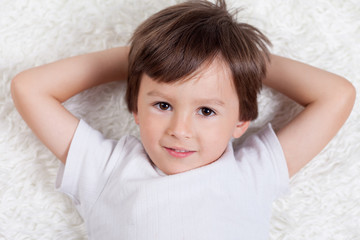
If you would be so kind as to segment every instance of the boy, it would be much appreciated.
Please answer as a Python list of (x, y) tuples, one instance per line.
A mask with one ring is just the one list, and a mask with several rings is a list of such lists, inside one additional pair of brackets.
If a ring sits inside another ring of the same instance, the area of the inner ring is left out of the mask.
[[(272, 201), (288, 189), (288, 178), (298, 171), (326, 145), (345, 121), (351, 110), (355, 96), (354, 88), (343, 78), (291, 60), (269, 54), (266, 45), (269, 41), (259, 31), (249, 25), (236, 23), (227, 11), (224, 1), (218, 1), (216, 5), (203, 1), (180, 4), (166, 9), (151, 17), (137, 29), (132, 39), (130, 51), (127, 47), (113, 49), (67, 59), (26, 71), (18, 75), (12, 82), (12, 92), (15, 104), (27, 123), (44, 143), (67, 166), (59, 171), (58, 188), (72, 197), (87, 225), (90, 238), (98, 239), (267, 239)], [(141, 141), (127, 135), (118, 141), (106, 140), (83, 121), (77, 119), (60, 104), (77, 93), (93, 86), (127, 77), (128, 81), (126, 100), (128, 107), (140, 129)], [(237, 149), (233, 149), (230, 140), (241, 136), (247, 129), (251, 120), (257, 117), (256, 95), (263, 83), (289, 96), (304, 106), (304, 110), (295, 118), (275, 134), (270, 125), (251, 136)]]

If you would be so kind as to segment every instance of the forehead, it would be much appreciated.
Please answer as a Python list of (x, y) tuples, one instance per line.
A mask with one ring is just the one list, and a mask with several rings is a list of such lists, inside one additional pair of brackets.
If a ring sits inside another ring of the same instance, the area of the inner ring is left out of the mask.
[(194, 93), (200, 96), (205, 94), (220, 95), (224, 97), (230, 97), (237, 94), (234, 86), (232, 74), (227, 64), (219, 57), (215, 57), (212, 61), (205, 62), (202, 66), (193, 73), (185, 77), (173, 82), (169, 83), (157, 81), (144, 74), (142, 78), (140, 88), (140, 92), (147, 91), (162, 91), (169, 92), (175, 90), (177, 90), (184, 94), (187, 93)]

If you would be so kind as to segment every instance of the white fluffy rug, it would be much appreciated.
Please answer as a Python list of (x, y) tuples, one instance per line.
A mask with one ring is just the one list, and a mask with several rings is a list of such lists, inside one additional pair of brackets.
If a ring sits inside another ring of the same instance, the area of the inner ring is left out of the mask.
[[(134, 28), (142, 21), (156, 11), (180, 1), (176, 0), (81, 0), (74, 1), (59, 0), (2, 0), (0, 10), (0, 213), (0, 239), (86, 239), (86, 231), (82, 220), (77, 213), (68, 197), (53, 190), (59, 162), (33, 135), (14, 108), (10, 94), (10, 81), (19, 71), (62, 58), (126, 44)], [(352, 114), (346, 124), (324, 151), (291, 180), (291, 194), (275, 203), (271, 227), (271, 239), (315, 239), (360, 240), (360, 128), (359, 121), (360, 107), (357, 101)], [(228, 0), (229, 6), (244, 7), (238, 18), (256, 26), (265, 32), (274, 44), (272, 51), (278, 54), (300, 60), (346, 77), (360, 90), (360, 0), (283, 1), (279, 0)], [(65, 105), (73, 112), (109, 137), (116, 138), (125, 133), (138, 134), (137, 129), (126, 109), (123, 99), (123, 84), (114, 83), (92, 89), (71, 99)], [(300, 110), (298, 106), (284, 97), (265, 88), (260, 97), (260, 117), (252, 124), (252, 131), (270, 120), (278, 128)]]

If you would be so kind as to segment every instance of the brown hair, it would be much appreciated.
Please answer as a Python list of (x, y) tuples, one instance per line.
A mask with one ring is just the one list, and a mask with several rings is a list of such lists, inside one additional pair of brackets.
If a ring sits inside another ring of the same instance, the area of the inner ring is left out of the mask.
[(226, 8), (225, 0), (217, 0), (216, 4), (205, 1), (190, 1), (169, 7), (153, 15), (139, 26), (135, 31), (131, 40), (131, 47), (129, 55), (128, 83), (126, 97), (129, 112), (137, 112), (137, 101), (142, 75), (145, 74), (159, 82), (171, 83), (183, 79), (196, 71), (204, 62), (213, 60), (216, 56), (220, 55), (231, 71), (235, 88), (239, 99), (240, 120), (253, 120), (258, 116), (257, 99), (257, 93), (261, 90), (262, 80), (266, 74), (266, 60), (269, 60), (269, 52), (266, 45), (272, 44), (258, 29), (248, 24), (236, 22), (234, 15), (229, 13)]

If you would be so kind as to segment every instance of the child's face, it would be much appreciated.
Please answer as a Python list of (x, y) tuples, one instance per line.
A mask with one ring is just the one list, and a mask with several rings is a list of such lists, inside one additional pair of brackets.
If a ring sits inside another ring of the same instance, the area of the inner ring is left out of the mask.
[(140, 128), (141, 139), (145, 149), (150, 158), (157, 167), (168, 175), (186, 171), (206, 165), (215, 161), (223, 154), (231, 137), (239, 138), (246, 130), (249, 122), (239, 122), (239, 103), (229, 70), (220, 60), (216, 59), (209, 65), (199, 70), (197, 74), (188, 79), (171, 84), (154, 82), (146, 73), (142, 78), (138, 99), (138, 112), (134, 114), (135, 120)]

